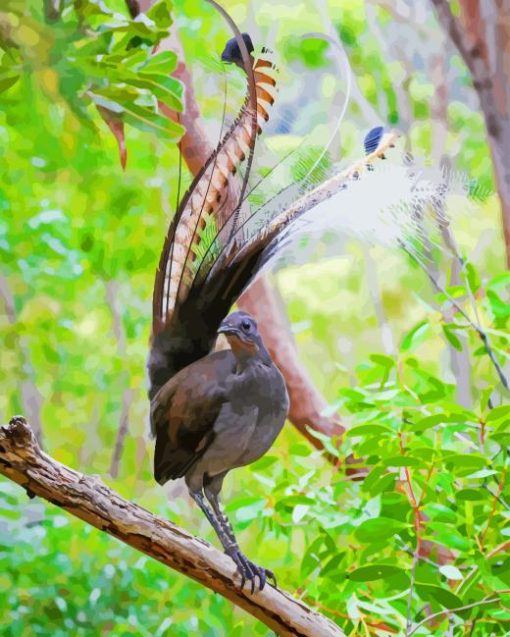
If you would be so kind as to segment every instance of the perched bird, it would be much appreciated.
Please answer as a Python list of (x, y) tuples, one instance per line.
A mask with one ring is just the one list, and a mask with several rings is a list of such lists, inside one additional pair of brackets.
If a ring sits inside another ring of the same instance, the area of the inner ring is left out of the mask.
[(157, 434), (155, 457), (155, 478), (160, 484), (184, 476), (190, 495), (203, 511), (216, 532), (226, 552), (235, 562), (243, 578), (251, 581), (253, 591), (257, 575), (262, 590), (267, 576), (274, 578), (271, 571), (258, 567), (241, 553), (230, 524), (221, 509), (218, 497), (226, 474), (231, 469), (249, 464), (262, 456), (270, 447), (282, 428), (288, 411), (288, 398), (284, 379), (265, 348), (253, 318), (243, 311), (230, 314), (221, 324), (217, 333), (224, 333), (232, 349), (211, 353), (184, 368), (160, 389), (154, 398), (151, 415)]
[[(304, 209), (274, 210), (268, 218), (265, 210), (246, 213), (243, 207), (251, 159), (246, 162), (242, 179), (236, 173), (241, 162), (253, 156), (256, 140), (269, 117), (276, 94), (274, 66), (266, 49), (255, 59), (250, 37), (233, 28), (236, 37), (227, 43), (221, 59), (244, 68), (248, 81), (248, 94), (238, 116), (181, 200), (166, 236), (155, 281), (153, 299), (153, 326), (148, 364), (151, 428), (155, 439), (154, 476), (160, 484), (184, 476), (191, 496), (204, 513), (216, 532), (226, 552), (238, 566), (242, 587), (248, 579), (254, 592), (256, 583), (261, 590), (272, 572), (257, 566), (240, 551), (231, 526), (220, 506), (219, 495), (226, 474), (232, 469), (253, 462), (268, 450), (283, 426), (288, 408), (288, 398), (284, 380), (265, 347), (253, 318), (246, 313), (229, 311), (242, 292), (288, 240), (288, 231)], [(225, 334), (231, 350), (212, 352), (218, 334)], [(331, 188), (342, 194), (345, 180), (350, 178), (352, 169), (337, 177)], [(238, 199), (229, 198), (230, 186), (240, 183)]]
[[(257, 250), (238, 264), (231, 250), (236, 244), (236, 239), (225, 240), (226, 235), (235, 237), (235, 205), (226, 210), (224, 193), (239, 164), (254, 145), (256, 136), (268, 118), (267, 112), (273, 101), (274, 78), (268, 73), (272, 66), (268, 59), (251, 59), (253, 66), (245, 71), (251, 75), (256, 91), (249, 94), (238, 118), (183, 198), (170, 228), (163, 250), (154, 290), (154, 316), (152, 342), (148, 365), (150, 379), (151, 427), (156, 439), (154, 470), (156, 480), (161, 484), (184, 476), (191, 496), (200, 507), (215, 530), (226, 552), (237, 565), (242, 581), (250, 580), (253, 592), (257, 577), (260, 590), (273, 574), (250, 561), (240, 551), (230, 523), (221, 509), (218, 497), (228, 470), (254, 462), (269, 449), (284, 424), (288, 409), (288, 398), (284, 380), (263, 344), (254, 319), (246, 313), (236, 312), (224, 318), (242, 290), (257, 272), (256, 262)], [(222, 56), (224, 61), (244, 67), (241, 46), (250, 57), (253, 47), (248, 33), (228, 41)], [(218, 333), (224, 334), (232, 349), (210, 353)]]

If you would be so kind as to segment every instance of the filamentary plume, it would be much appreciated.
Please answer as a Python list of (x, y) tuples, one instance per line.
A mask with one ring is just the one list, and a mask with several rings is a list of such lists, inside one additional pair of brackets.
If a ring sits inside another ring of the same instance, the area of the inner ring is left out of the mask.
[(474, 202), (487, 195), (463, 173), (451, 171), (449, 161), (436, 166), (408, 154), (388, 153), (386, 162), (377, 164), (376, 169), (366, 171), (352, 179), (331, 196), (305, 212), (278, 239), (278, 248), (274, 250), (273, 265), (300, 264), (309, 261), (320, 238), (328, 237), (328, 245), (334, 245), (337, 236), (337, 242), (350, 237), (369, 244), (393, 248), (403, 248), (421, 262), (430, 259), (431, 248), (442, 246), (441, 228), (450, 225), (454, 212), (449, 204), (453, 200), (461, 199), (462, 205), (455, 208), (474, 208)]

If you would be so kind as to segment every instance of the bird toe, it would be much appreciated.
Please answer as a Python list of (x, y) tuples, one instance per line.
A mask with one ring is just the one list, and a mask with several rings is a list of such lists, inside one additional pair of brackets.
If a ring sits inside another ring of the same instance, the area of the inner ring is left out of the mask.
[[(262, 591), (268, 581), (276, 588), (276, 579), (274, 573), (268, 569), (260, 567), (249, 560), (244, 554), (239, 551), (230, 551), (227, 553), (236, 564), (241, 580), (240, 588), (243, 589), (247, 581), (250, 585), (251, 594), (254, 594), (257, 587), (259, 591)], [(258, 577), (258, 588), (256, 585), (257, 584), (256, 580)]]

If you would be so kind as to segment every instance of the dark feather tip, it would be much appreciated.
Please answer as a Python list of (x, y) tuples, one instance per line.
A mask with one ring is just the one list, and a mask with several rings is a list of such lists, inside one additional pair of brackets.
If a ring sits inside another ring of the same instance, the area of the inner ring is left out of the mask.
[(376, 151), (379, 145), (384, 133), (384, 126), (378, 126), (370, 130), (365, 137), (364, 142), (364, 148), (367, 155), (372, 153)]
[[(243, 67), (242, 55), (238, 44), (236, 38), (228, 40), (222, 53), (221, 60), (226, 63), (232, 63), (237, 65)], [(243, 33), (242, 36), (244, 42), (249, 53), (252, 53), (254, 49), (250, 35), (247, 33)]]

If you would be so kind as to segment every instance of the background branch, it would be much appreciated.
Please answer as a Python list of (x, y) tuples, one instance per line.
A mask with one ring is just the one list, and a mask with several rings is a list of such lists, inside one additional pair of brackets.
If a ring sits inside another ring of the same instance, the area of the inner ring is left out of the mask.
[(447, 0), (431, 0), (438, 20), (459, 52), (471, 74), (474, 88), (478, 96), (486, 127), (494, 171), (495, 182), (501, 205), (502, 222), (505, 240), (507, 268), (510, 267), (510, 163), (508, 159), (510, 144), (510, 90), (508, 79), (510, 72), (510, 51), (507, 45), (510, 35), (507, 3), (482, 3), (470, 0), (459, 0), (460, 17), (453, 14), (450, 4)]
[(236, 580), (234, 566), (230, 559), (202, 540), (195, 538), (179, 527), (122, 498), (97, 478), (79, 473), (56, 461), (41, 451), (31, 430), (24, 418), (19, 416), (12, 419), (7, 427), (0, 427), (0, 473), (22, 486), (30, 496), (40, 496), (93, 526), (200, 583), (225, 597), (261, 621), (280, 636), (321, 637), (340, 637), (344, 634), (334, 623), (284, 592), (267, 585), (264, 590), (253, 595), (247, 589), (241, 590)]

